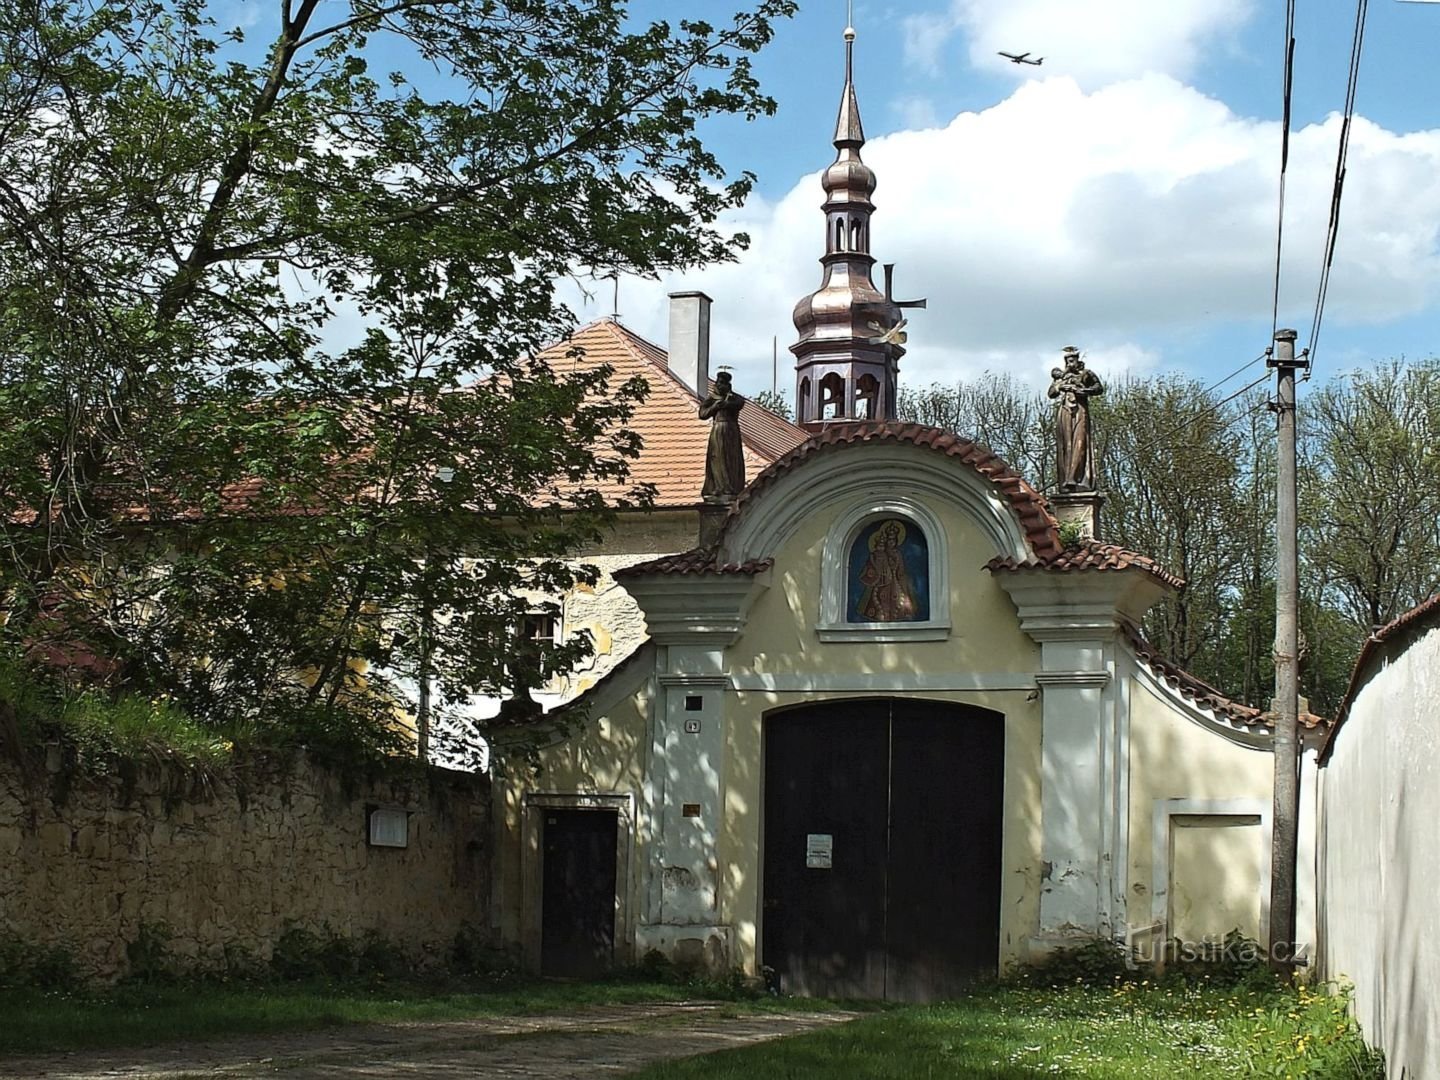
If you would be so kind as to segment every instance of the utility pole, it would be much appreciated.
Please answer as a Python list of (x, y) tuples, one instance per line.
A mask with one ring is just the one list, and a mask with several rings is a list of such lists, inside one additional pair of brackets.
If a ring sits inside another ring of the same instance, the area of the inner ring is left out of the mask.
[(1308, 366), (1308, 360), (1295, 357), (1296, 330), (1280, 329), (1275, 332), (1275, 348), (1267, 364), (1278, 372), (1277, 401), (1273, 407), (1278, 415), (1277, 492), (1277, 567), (1275, 664), (1276, 668), (1272, 838), (1272, 870), (1268, 951), (1272, 969), (1283, 975), (1293, 970), (1295, 945), (1296, 867), (1298, 856), (1299, 775), (1298, 669), (1299, 659), (1296, 446), (1296, 369)]

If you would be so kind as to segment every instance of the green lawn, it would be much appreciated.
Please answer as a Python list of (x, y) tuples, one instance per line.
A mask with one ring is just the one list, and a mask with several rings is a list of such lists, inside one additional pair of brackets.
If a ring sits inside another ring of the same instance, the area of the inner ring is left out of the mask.
[(652, 1067), (636, 1074), (634, 1080), (756, 1080), (795, 1080), (843, 1077), (847, 1080), (927, 1080), (931, 1078), (1001, 1078), (1045, 1076), (1123, 1080), (1129, 1078), (1247, 1077), (1259, 1076), (1381, 1080), (1384, 1071), (1365, 1049), (1345, 1015), (1343, 1001), (1307, 993), (1253, 992), (1192, 988), (1161, 989), (1140, 983), (1108, 989), (993, 989), (950, 1004), (895, 1009), (804, 1036)]
[[(1110, 989), (997, 987), (942, 1006), (878, 1008), (871, 1015), (812, 1034), (653, 1067), (637, 1075), (637, 1080), (846, 1078), (850, 1080), (922, 1080), (933, 1077), (1013, 1077), (1161, 1078), (1266, 1076), (1377, 1080), (1384, 1073), (1361, 1045), (1340, 999), (1299, 992), (1265, 992), (1125, 983)], [(65, 994), (25, 990), (0, 990), (0, 1056), (155, 1044), (219, 1036), (299, 1031), (357, 1023), (417, 1021), (543, 1013), (598, 1004), (641, 1003), (704, 996), (704, 989), (669, 983), (619, 980), (599, 983), (510, 983), (491, 989), (450, 990), (409, 986), (375, 988), (282, 984), (125, 985), (103, 993)], [(834, 1007), (824, 1002), (760, 998), (730, 1002), (725, 1009), (743, 1013)]]

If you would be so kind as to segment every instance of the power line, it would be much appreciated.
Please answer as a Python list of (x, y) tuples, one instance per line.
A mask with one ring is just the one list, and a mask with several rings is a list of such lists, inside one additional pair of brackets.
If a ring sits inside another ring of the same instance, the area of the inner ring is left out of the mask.
[(1274, 272), (1272, 291), (1272, 320), (1271, 341), (1278, 326), (1278, 309), (1280, 285), (1286, 184), (1291, 128), (1294, 55), (1295, 51), (1294, 25), (1295, 21), (1295, 0), (1287, 0), (1286, 13), (1282, 105), (1282, 130)]
[(1306, 380), (1310, 377), (1317, 348), (1338, 232), (1340, 209), (1347, 166), (1348, 148), (1352, 126), (1368, 5), (1368, 0), (1357, 0), (1357, 6), (1344, 109), (1338, 147), (1324, 257), (1307, 349), (1311, 364), (1305, 375)]
[(1202, 394), (1208, 395), (1238, 375), (1270, 355), (1270, 349), (1267, 350), (1231, 373), (1203, 390)]
[[(1149, 455), (1165, 443), (1174, 441), (1187, 428), (1193, 427), (1231, 402), (1268, 380), (1269, 376), (1268, 370), (1264, 375), (1224, 398), (1208, 405), (1196, 413), (1181, 420), (1173, 427), (1129, 451), (1128, 456), (1135, 460)], [(1243, 411), (1222, 424), (1213, 434), (1218, 435), (1227, 433), (1237, 423), (1268, 405), (1268, 399), (1253, 407)], [(1252, 361), (1244, 367), (1250, 366), (1256, 361)], [(1235, 374), (1246, 369), (1242, 367)], [(1211, 392), (1207, 389), (1204, 394)]]

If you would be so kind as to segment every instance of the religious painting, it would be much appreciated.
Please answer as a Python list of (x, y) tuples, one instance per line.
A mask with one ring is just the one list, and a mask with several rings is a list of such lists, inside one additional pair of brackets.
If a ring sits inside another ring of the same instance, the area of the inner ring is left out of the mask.
[(892, 517), (871, 522), (861, 529), (849, 552), (847, 583), (847, 622), (866, 623), (924, 622), (930, 618), (928, 543), (922, 530), (912, 522)]

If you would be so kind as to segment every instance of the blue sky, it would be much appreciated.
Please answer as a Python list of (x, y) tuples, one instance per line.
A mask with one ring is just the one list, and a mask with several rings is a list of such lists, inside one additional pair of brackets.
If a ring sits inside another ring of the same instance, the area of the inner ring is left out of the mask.
[[(1285, 4), (1277, 0), (861, 0), (855, 5), (857, 87), (869, 142), (863, 154), (879, 175), (873, 249), (881, 261), (898, 263), (897, 290), (931, 301), (913, 320), (901, 378), (924, 383), (1007, 369), (1040, 383), (1063, 345), (1079, 344), (1102, 372), (1179, 371), (1212, 382), (1261, 352), (1269, 338), (1281, 109), (1280, 66)], [(1440, 37), (1440, 5), (1374, 0), (1370, 8), (1341, 230), (1317, 362), (1319, 378), (1396, 355), (1427, 356), (1440, 351), (1440, 78), (1434, 58)], [(758, 72), (781, 107), (771, 120), (713, 124), (709, 140), (729, 170), (759, 173), (757, 195), (735, 220), (755, 241), (741, 262), (653, 282), (625, 281), (621, 289), (622, 322), (663, 344), (666, 290), (701, 287), (714, 298), (714, 362), (731, 364), (742, 392), (769, 386), (771, 339), (778, 339), (782, 388), (787, 386), (794, 300), (818, 285), (822, 231), (817, 174), (834, 156), (829, 140), (842, 79), (844, 0), (810, 0), (758, 62)], [(1300, 328), (1305, 346), (1319, 269), (1355, 10), (1352, 4), (1298, 4), (1295, 105), (1280, 323)], [(714, 0), (638, 0), (635, 16), (723, 18), (732, 5)], [(1043, 67), (1017, 67), (994, 55), (998, 48), (1046, 56)], [(576, 306), (586, 319), (612, 309), (608, 287), (596, 302)]]

